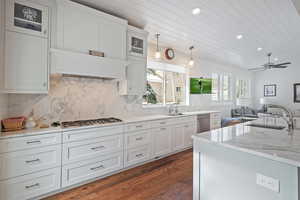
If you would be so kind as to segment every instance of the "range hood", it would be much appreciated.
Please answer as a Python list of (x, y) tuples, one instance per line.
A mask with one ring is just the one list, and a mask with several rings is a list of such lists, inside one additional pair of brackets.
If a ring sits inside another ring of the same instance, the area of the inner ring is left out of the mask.
[(115, 59), (104, 57), (90, 56), (92, 55), (82, 53), (74, 52), (58, 49), (51, 49), (50, 54), (51, 52), (51, 73), (54, 74), (72, 75), (77, 76), (96, 78), (113, 79), (117, 79), (122, 80), (126, 78), (125, 73), (127, 62), (124, 60)]

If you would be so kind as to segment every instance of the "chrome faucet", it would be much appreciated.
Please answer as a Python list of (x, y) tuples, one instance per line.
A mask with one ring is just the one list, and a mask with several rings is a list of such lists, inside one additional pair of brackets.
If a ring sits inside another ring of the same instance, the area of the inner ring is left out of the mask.
[(283, 110), (286, 114), (288, 118), (287, 120), (284, 116), (282, 118), (285, 120), (288, 125), (288, 131), (291, 132), (292, 132), (292, 131), (294, 128), (293, 116), (292, 112), (288, 109), (282, 106), (273, 104), (267, 104), (267, 106), (266, 104), (267, 108), (277, 108)]
[(178, 109), (176, 104), (170, 104), (169, 109), (168, 113), (169, 111), (169, 115), (177, 115), (178, 113)]

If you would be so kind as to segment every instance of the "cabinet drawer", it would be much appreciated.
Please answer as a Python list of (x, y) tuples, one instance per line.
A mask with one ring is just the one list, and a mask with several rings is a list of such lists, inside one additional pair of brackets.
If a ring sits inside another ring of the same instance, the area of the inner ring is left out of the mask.
[(106, 156), (98, 156), (93, 159), (88, 160), (75, 163), (67, 165), (62, 167), (62, 185), (63, 187), (72, 185), (84, 181), (98, 177), (102, 176), (111, 172), (119, 170), (123, 168), (123, 152), (117, 152), (119, 153), (110, 154)]
[(61, 142), (61, 133), (53, 133), (51, 134), (40, 135), (34, 136), (29, 136), (14, 138), (12, 138), (0, 140), (0, 153), (2, 153), (14, 151), (27, 149), (39, 147), (43, 147), (49, 145), (60, 144)]
[(196, 125), (196, 116), (188, 116), (186, 117), (185, 115), (184, 117), (180, 117), (176, 119), (176, 124), (181, 123), (195, 123)]
[(142, 147), (134, 148), (125, 150), (125, 167), (126, 167), (139, 163), (143, 162), (150, 159), (151, 151), (150, 145), (145, 145)]
[(75, 142), (63, 144), (63, 164), (89, 159), (95, 157), (95, 156), (109, 153), (119, 151), (123, 151), (123, 135), (116, 135), (112, 136), (102, 137), (90, 140), (86, 140), (81, 142)]
[(47, 170), (15, 178), (0, 182), (0, 200), (23, 200), (32, 198), (51, 192), (60, 189), (61, 168), (55, 168), (53, 169)]
[(211, 119), (221, 119), (221, 113), (217, 112), (218, 113), (211, 113), (210, 116)]
[(125, 130), (126, 132), (135, 131), (146, 129), (147, 129), (151, 128), (150, 123), (151, 122), (143, 122), (139, 123), (135, 123), (131, 124), (125, 126)]
[(148, 130), (141, 131), (125, 134), (125, 148), (130, 148), (147, 144), (151, 143), (151, 138), (150, 129)]
[(109, 127), (91, 128), (87, 128), (79, 130), (71, 131), (64, 131), (63, 134), (63, 143), (75, 141), (80, 141), (85, 139), (89, 139), (106, 136), (114, 135), (118, 134), (123, 133), (123, 126), (112, 126), (114, 127)]
[(165, 126), (172, 124), (172, 120), (157, 120), (159, 121), (154, 121), (151, 123), (151, 127), (153, 128)]
[(59, 166), (61, 165), (61, 145), (56, 145), (52, 146), (49, 146), (41, 148), (37, 148), (28, 150), (20, 151), (9, 153), (5, 153), (0, 156), (0, 167), (1, 165), (0, 174), (0, 179), (5, 179), (23, 175), (41, 170), (47, 169)]

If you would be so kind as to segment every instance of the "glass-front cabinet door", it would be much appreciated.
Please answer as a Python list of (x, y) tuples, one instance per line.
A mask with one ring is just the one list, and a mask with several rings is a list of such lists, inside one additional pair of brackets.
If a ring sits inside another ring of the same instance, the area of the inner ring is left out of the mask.
[(35, 4), (25, 0), (7, 0), (6, 7), (6, 28), (7, 30), (19, 32), (32, 35), (48, 38), (48, 7), (37, 4)]
[(136, 33), (129, 31), (128, 34), (128, 56), (145, 57), (146, 57), (147, 51), (146, 37), (141, 34), (137, 33)]

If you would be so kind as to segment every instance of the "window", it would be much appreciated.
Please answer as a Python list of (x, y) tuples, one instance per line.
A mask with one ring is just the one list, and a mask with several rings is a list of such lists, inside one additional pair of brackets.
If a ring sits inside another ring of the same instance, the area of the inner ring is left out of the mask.
[(231, 76), (227, 74), (221, 74), (213, 73), (212, 76), (212, 82), (213, 80), (212, 87), (212, 100), (216, 102), (228, 102), (232, 100), (232, 91)]
[(217, 74), (212, 74), (212, 100), (215, 101), (219, 101), (219, 75)]
[(237, 80), (236, 83), (236, 97), (237, 99), (244, 98), (250, 98), (251, 95), (250, 80)]
[(155, 62), (149, 62), (149, 65), (147, 69), (147, 89), (144, 95), (144, 100), (143, 104), (152, 105), (150, 104), (159, 105), (175, 104), (187, 105), (186, 95), (187, 97), (187, 74), (183, 67), (166, 64)]

